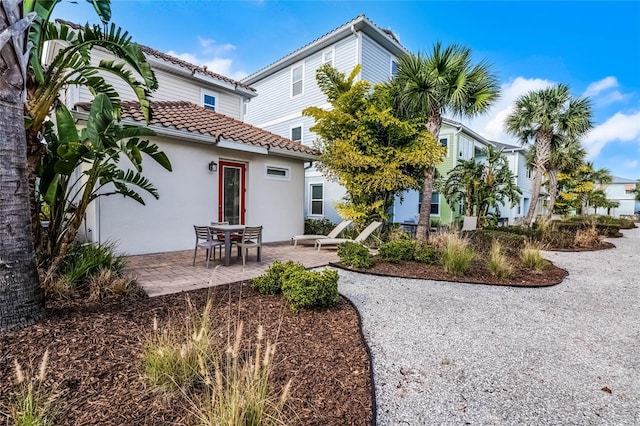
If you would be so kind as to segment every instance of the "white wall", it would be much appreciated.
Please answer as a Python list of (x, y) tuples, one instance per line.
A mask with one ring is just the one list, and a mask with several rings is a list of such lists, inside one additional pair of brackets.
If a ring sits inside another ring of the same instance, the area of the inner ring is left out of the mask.
[[(292, 235), (303, 233), (303, 162), (270, 155), (253, 154), (218, 148), (208, 145), (157, 137), (156, 142), (172, 162), (173, 172), (168, 172), (146, 157), (143, 163), (143, 175), (151, 181), (159, 191), (160, 197), (157, 201), (152, 196), (145, 196), (146, 206), (120, 196), (105, 197), (96, 203), (95, 209), (98, 220), (92, 233), (95, 240), (100, 241), (114, 240), (118, 242), (118, 249), (129, 254), (138, 254), (192, 249), (195, 241), (193, 225), (206, 225), (218, 218), (218, 172), (209, 172), (207, 165), (213, 160), (219, 163), (220, 159), (247, 162), (246, 225), (264, 225), (263, 242), (288, 240)], [(265, 179), (265, 164), (291, 168), (290, 180)]]

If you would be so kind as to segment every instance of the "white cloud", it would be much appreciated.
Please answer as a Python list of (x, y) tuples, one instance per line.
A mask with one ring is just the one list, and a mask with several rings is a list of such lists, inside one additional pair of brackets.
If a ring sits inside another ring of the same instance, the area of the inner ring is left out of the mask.
[(629, 114), (618, 112), (600, 125), (596, 126), (584, 139), (583, 144), (587, 150), (589, 158), (597, 157), (603, 148), (610, 142), (616, 141), (629, 142), (634, 141), (640, 144), (640, 112)]
[(623, 163), (625, 169), (635, 169), (638, 165), (639, 164), (638, 160), (625, 160)]
[(188, 62), (201, 66), (206, 66), (208, 70), (236, 80), (240, 80), (249, 74), (241, 70), (234, 70), (233, 59), (227, 55), (237, 48), (231, 44), (217, 44), (215, 40), (201, 37), (198, 37), (199, 48), (198, 52), (194, 53), (187, 52), (183, 53), (172, 51), (166, 53)]
[(612, 88), (616, 88), (620, 86), (616, 78), (612, 76), (608, 76), (601, 80), (590, 84), (585, 91), (582, 96), (585, 97), (590, 97), (599, 95), (602, 92), (606, 90)]
[(492, 107), (487, 113), (482, 116), (469, 120), (469, 127), (490, 140), (518, 145), (518, 142), (513, 137), (507, 134), (504, 128), (504, 122), (507, 116), (512, 112), (515, 101), (521, 96), (531, 91), (537, 90), (554, 85), (556, 83), (544, 79), (517, 77), (517, 78), (501, 85), (501, 97)]

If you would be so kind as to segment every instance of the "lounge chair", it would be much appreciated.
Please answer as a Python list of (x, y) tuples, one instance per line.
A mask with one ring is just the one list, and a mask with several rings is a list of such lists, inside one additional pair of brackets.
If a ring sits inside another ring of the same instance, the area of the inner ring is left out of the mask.
[(344, 242), (351, 241), (357, 243), (361, 243), (365, 241), (372, 233), (382, 225), (382, 222), (371, 222), (355, 239), (341, 238), (332, 238), (320, 239), (316, 240), (316, 244), (318, 248), (318, 252), (323, 246), (335, 246)]
[(330, 232), (326, 235), (296, 235), (291, 238), (294, 242), (294, 247), (297, 246), (298, 241), (306, 240), (310, 240), (315, 241), (321, 239), (330, 239), (337, 238), (340, 233), (349, 226), (353, 222), (350, 220), (344, 220), (339, 224)]

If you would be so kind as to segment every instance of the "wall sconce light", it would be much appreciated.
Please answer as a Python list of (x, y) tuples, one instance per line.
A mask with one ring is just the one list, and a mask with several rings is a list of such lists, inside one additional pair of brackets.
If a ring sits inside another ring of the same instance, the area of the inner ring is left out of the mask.
[(211, 161), (208, 165), (208, 167), (209, 171), (213, 172), (217, 171), (217, 163), (215, 161)]

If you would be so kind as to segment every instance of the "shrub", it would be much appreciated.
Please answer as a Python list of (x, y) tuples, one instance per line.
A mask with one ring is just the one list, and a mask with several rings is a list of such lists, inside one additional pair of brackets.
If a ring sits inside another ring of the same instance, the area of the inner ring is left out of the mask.
[(363, 269), (371, 268), (373, 264), (373, 257), (369, 251), (368, 248), (361, 244), (349, 241), (347, 241), (338, 245), (337, 254), (341, 261), (345, 266)]
[(378, 252), (380, 258), (387, 262), (398, 263), (414, 260), (415, 253), (418, 245), (416, 241), (412, 240), (408, 240), (394, 240), (381, 245)]
[(414, 254), (414, 260), (419, 263), (432, 264), (436, 262), (438, 258), (437, 253), (431, 246), (427, 245), (423, 245), (417, 244)]
[(90, 277), (88, 281), (89, 294), (88, 301), (93, 302), (105, 299), (138, 297), (144, 295), (144, 291), (139, 285), (134, 277), (124, 274), (116, 272), (110, 269), (102, 269)]
[(304, 270), (293, 271), (284, 277), (282, 285), (282, 292), (291, 309), (295, 312), (302, 308), (326, 308), (334, 305), (339, 301), (338, 286), (338, 272), (333, 270), (325, 270), (321, 272)]
[(290, 260), (289, 262), (283, 263), (278, 261), (274, 261), (271, 266), (267, 269), (263, 275), (252, 280), (251, 287), (262, 294), (277, 294), (281, 292), (282, 283), (284, 275), (291, 271), (300, 270), (304, 270), (305, 268), (302, 264), (296, 263)]
[(584, 229), (578, 229), (575, 234), (574, 242), (577, 247), (587, 247), (585, 248), (595, 247), (599, 245), (601, 241), (601, 237), (597, 230), (595, 226)]
[(533, 245), (527, 244), (523, 250), (520, 257), (523, 265), (525, 268), (533, 270), (537, 273), (541, 273), (544, 269), (546, 267), (547, 261), (542, 257), (539, 249)]
[(446, 240), (440, 258), (445, 271), (455, 276), (466, 273), (469, 269), (475, 256), (474, 250), (469, 245), (469, 241), (454, 234), (447, 234)]
[(479, 229), (481, 230), (465, 231), (464, 230), (463, 235), (468, 238), (475, 251), (481, 253), (490, 253), (492, 247), (494, 242), (498, 242), (500, 246), (506, 248), (507, 254), (517, 256), (524, 246), (527, 240), (526, 236), (501, 230), (493, 229)]
[(491, 247), (489, 260), (488, 263), (488, 268), (491, 274), (499, 278), (506, 278), (510, 277), (513, 272), (513, 268), (508, 259), (502, 252), (502, 247), (499, 241), (495, 240)]
[(103, 269), (108, 269), (116, 271), (120, 271), (124, 264), (124, 255), (115, 255), (115, 243), (110, 243), (101, 244), (91, 243), (76, 245), (65, 259), (61, 274), (69, 282), (76, 286), (84, 281), (91, 275)]
[(336, 225), (327, 218), (323, 218), (321, 219), (305, 219), (304, 226), (304, 233), (311, 235), (326, 235), (334, 229)]

